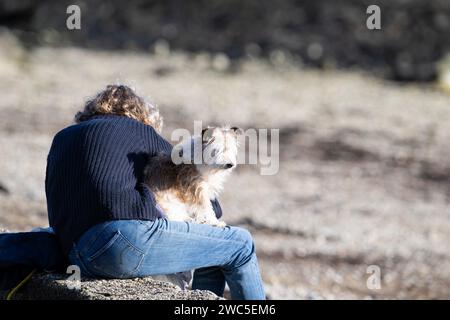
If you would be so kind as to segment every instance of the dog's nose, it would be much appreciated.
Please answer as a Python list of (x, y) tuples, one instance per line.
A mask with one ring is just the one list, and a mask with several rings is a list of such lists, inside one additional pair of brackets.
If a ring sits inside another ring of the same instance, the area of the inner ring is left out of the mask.
[(225, 169), (229, 169), (234, 167), (234, 164), (232, 163), (228, 163), (224, 165)]

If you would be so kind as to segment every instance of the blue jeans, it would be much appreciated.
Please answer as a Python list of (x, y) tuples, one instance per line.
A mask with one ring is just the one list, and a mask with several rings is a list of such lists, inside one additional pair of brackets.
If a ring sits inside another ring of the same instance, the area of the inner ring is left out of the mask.
[(210, 225), (171, 221), (164, 219), (158, 219), (154, 221), (132, 220), (118, 220), (110, 221), (96, 225), (83, 234), (73, 247), (69, 255), (70, 262), (80, 267), (82, 274), (95, 278), (132, 278), (176, 273), (195, 269), (192, 289), (209, 290), (222, 297), (226, 281), (230, 289), (232, 299), (249, 299), (253, 300), (266, 299), (260, 274), (253, 241), (249, 232), (241, 228), (228, 226), (224, 228), (215, 227)]

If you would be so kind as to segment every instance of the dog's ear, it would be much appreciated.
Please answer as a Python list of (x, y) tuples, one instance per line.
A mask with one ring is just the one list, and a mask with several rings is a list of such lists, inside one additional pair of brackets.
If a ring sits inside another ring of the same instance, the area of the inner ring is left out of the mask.
[(202, 132), (202, 141), (209, 141), (212, 137), (214, 129), (215, 128), (211, 127), (207, 126), (209, 127), (203, 129)]
[(236, 127), (231, 127), (230, 130), (231, 130), (237, 135), (239, 135), (243, 134), (243, 129)]

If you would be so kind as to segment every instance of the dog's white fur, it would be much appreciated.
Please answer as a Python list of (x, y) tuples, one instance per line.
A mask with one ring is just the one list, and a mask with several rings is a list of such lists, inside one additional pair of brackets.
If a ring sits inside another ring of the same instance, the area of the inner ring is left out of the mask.
[[(179, 221), (190, 221), (224, 227), (225, 223), (217, 219), (210, 200), (217, 198), (222, 190), (225, 181), (237, 164), (238, 142), (237, 135), (241, 131), (236, 128), (225, 127), (207, 128), (200, 136), (195, 136), (177, 145), (173, 149), (171, 157), (172, 162), (181, 163), (177, 166), (171, 163), (165, 165), (169, 173), (159, 178), (165, 182), (151, 181), (151, 176), (147, 177), (148, 183), (155, 195), (157, 203), (161, 206), (168, 219)], [(161, 161), (161, 159), (153, 159), (150, 161)]]

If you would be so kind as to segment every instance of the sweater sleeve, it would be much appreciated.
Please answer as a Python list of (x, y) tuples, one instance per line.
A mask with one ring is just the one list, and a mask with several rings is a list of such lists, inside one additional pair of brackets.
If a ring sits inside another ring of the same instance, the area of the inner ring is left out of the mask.
[(150, 156), (156, 155), (157, 153), (162, 152), (170, 155), (170, 154), (172, 150), (172, 145), (159, 134), (156, 131), (153, 127), (146, 125), (142, 125), (145, 129), (144, 136), (144, 141), (146, 141), (147, 145), (147, 149)]

